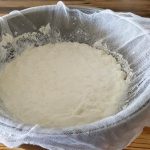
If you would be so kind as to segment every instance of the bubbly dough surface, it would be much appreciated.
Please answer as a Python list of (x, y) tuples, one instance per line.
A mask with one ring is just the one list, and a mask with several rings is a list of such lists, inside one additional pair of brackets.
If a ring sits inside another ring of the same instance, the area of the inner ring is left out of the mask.
[(120, 64), (117, 64), (116, 60), (111, 55), (107, 55), (104, 51), (95, 49), (85, 44), (66, 42), (62, 42), (64, 43), (50, 44), (26, 50), (23, 53), (11, 62), (6, 65), (0, 76), (0, 96), (6, 107), (16, 118), (25, 123), (30, 124), (38, 124), (49, 127), (65, 127), (90, 123), (111, 115), (117, 112), (121, 102), (121, 100), (127, 89), (127, 83), (124, 79), (125, 73), (121, 69)]

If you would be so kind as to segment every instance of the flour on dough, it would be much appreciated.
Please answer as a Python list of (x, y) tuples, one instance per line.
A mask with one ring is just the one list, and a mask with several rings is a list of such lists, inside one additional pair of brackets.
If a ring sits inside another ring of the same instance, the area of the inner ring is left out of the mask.
[(6, 65), (0, 76), (0, 96), (8, 110), (18, 119), (24, 123), (31, 124), (38, 124), (42, 126), (53, 127), (65, 127), (90, 123), (114, 114), (118, 112), (121, 101), (127, 90), (128, 85), (126, 80), (124, 79), (125, 73), (121, 71), (121, 67), (112, 56), (105, 53), (104, 51), (93, 48), (85, 44), (66, 42), (62, 42), (64, 43), (50, 44), (26, 50), (23, 53), (11, 62)]

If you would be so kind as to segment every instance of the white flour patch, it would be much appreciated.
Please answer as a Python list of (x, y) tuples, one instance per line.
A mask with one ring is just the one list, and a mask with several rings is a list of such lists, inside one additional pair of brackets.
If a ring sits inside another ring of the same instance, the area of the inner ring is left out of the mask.
[(43, 126), (54, 127), (64, 127), (84, 124), (92, 122), (117, 113), (122, 101), (121, 101), (126, 94), (128, 86), (128, 83), (125, 79), (126, 74), (121, 70), (121, 66), (117, 62), (114, 57), (101, 50), (98, 50), (85, 44), (66, 42), (63, 43), (51, 44), (28, 49), (15, 59), (6, 65), (0, 76), (0, 96), (8, 110), (18, 119), (24, 123), (35, 124), (39, 124)]

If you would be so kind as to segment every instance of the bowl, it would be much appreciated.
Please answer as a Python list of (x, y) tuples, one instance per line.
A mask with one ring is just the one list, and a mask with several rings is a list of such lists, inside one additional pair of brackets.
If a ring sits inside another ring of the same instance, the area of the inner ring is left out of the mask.
[[(49, 42), (53, 43), (61, 41), (67, 41), (85, 43), (91, 46), (98, 41), (98, 48), (107, 46), (110, 51), (111, 52), (120, 54), (129, 64), (133, 74), (129, 88), (126, 107), (118, 113), (114, 115), (92, 123), (84, 125), (65, 128), (44, 128), (37, 125), (29, 125), (23, 124), (15, 120), (3, 110), (3, 105), (1, 105), (0, 130), (0, 142), (11, 148), (17, 147), (23, 144), (29, 144), (38, 145), (44, 148), (48, 149), (83, 150), (100, 150), (98, 149), (107, 150), (113, 150), (122, 149), (142, 131), (142, 128), (150, 122), (150, 94), (149, 96), (150, 88), (150, 72), (149, 70), (150, 62), (149, 58), (150, 54), (150, 36), (148, 27), (150, 23), (149, 19), (138, 16), (131, 13), (117, 13), (110, 10), (105, 10), (78, 6), (72, 7), (66, 7), (61, 1), (56, 5), (42, 6), (30, 8), (20, 11), (14, 11), (7, 15), (3, 16), (0, 20), (1, 45), (0, 53), (2, 56), (2, 42), (4, 37), (9, 34), (13, 37), (12, 41), (8, 43), (6, 51), (7, 57), (0, 57), (0, 66), (2, 66), (13, 57), (16, 51), (23, 50), (25, 49), (24, 42), (28, 41), (32, 45), (37, 46), (49, 43)], [(50, 25), (50, 31), (44, 34), (39, 34), (39, 29), (47, 25)], [(21, 38), (17, 39), (26, 33), (29, 33), (30, 36)], [(38, 41), (34, 41), (32, 37), (33, 35), (37, 37)]]

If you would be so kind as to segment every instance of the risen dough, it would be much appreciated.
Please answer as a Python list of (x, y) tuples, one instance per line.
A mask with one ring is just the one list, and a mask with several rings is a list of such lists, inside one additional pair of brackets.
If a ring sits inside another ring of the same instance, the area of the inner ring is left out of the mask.
[(107, 54), (103, 51), (95, 49), (85, 44), (67, 42), (63, 42), (65, 43), (50, 44), (31, 49), (28, 49), (5, 67), (0, 76), (0, 96), (8, 110), (18, 119), (24, 123), (33, 124), (39, 124), (43, 126), (54, 127), (64, 127), (89, 123), (111, 115), (117, 112), (121, 103), (121, 99), (125, 93), (127, 87), (127, 83), (124, 79), (124, 72), (122, 71), (120, 66), (112, 56)]

